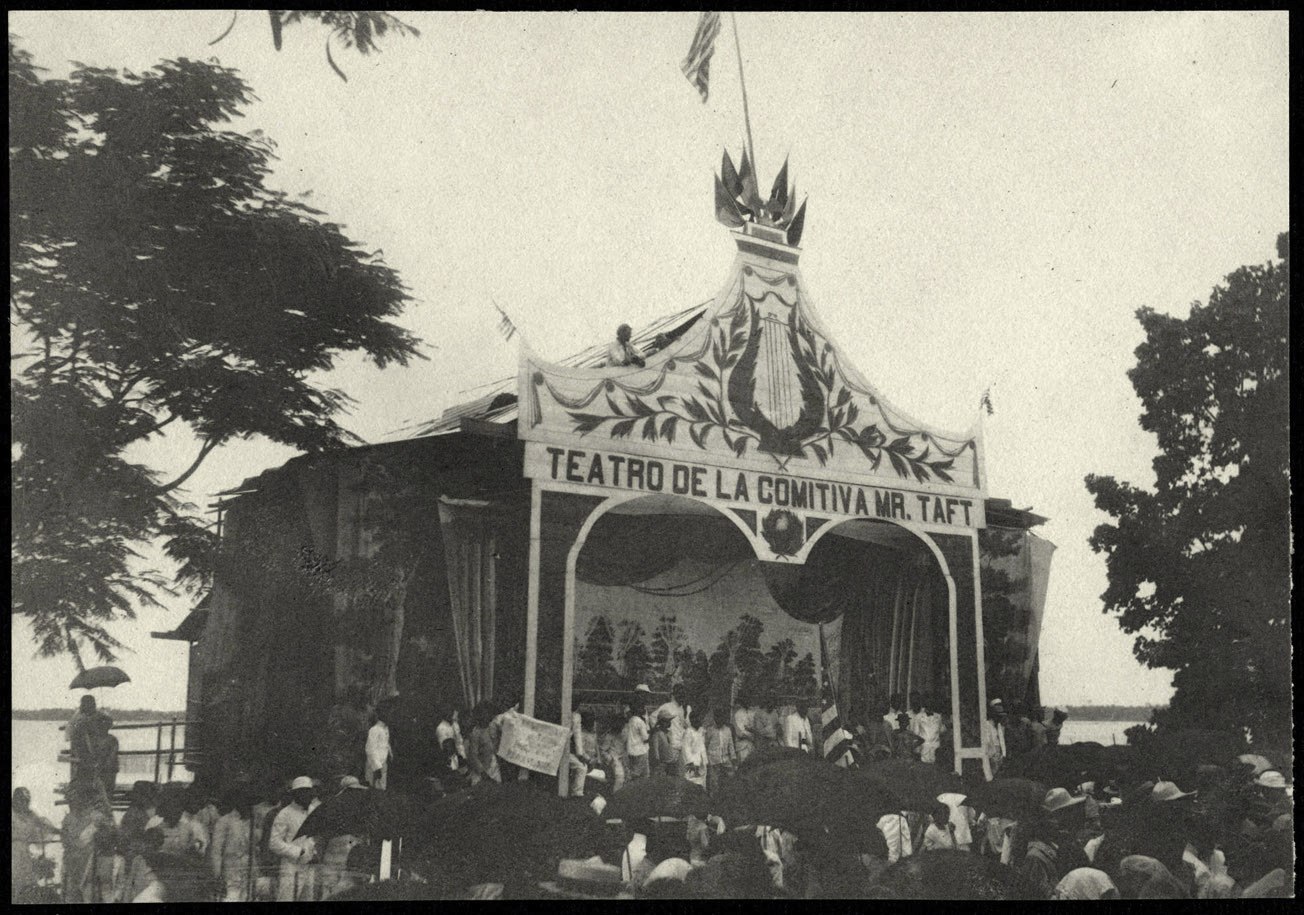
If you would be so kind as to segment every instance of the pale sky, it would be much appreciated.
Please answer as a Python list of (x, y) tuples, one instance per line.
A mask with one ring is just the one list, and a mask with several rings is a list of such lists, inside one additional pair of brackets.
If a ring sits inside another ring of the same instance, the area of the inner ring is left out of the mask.
[[(986, 433), (989, 492), (1051, 517), (1038, 533), (1056, 543), (1041, 645), (1042, 696), (1049, 702), (1164, 703), (1172, 674), (1140, 668), (1114, 619), (1101, 614), (1105, 564), (1086, 544), (1101, 516), (1081, 482), (1090, 471), (1151, 485), (1155, 440), (1137, 426), (1140, 406), (1125, 375), (1142, 335), (1132, 314), (1143, 304), (1179, 316), (1240, 264), (1267, 262), (1288, 222), (1288, 21), (1286, 13), (848, 14), (739, 14), (738, 21), (763, 189), (787, 155), (800, 195), (810, 195), (801, 267), (816, 309), (848, 357), (903, 411), (940, 429), (969, 429), (983, 390), (995, 382)], [(380, 247), (417, 298), (401, 321), (425, 340), (430, 361), (382, 371), (349, 356), (328, 378), (358, 401), (345, 426), (374, 442), (411, 420), (434, 417), (474, 386), (515, 374), (515, 347), (498, 336), (493, 301), (506, 308), (537, 352), (556, 359), (608, 337), (623, 320), (634, 324), (702, 302), (717, 293), (733, 261), (733, 240), (712, 216), (712, 175), (727, 144), (737, 160), (744, 132), (733, 36), (726, 16), (712, 68), (710, 101), (704, 105), (680, 72), (697, 14), (401, 13), (422, 37), (389, 40), (378, 57), (334, 50), (348, 83), (330, 71), (318, 28), (287, 29), (282, 53), (273, 52), (265, 14), (247, 10), (221, 44), (208, 46), (229, 24), (229, 11), (10, 12), (9, 29), (52, 75), (67, 75), (68, 61), (141, 71), (163, 58), (212, 56), (241, 72), (259, 98), (236, 126), (263, 130), (279, 144), (275, 185), (310, 197), (369, 251)], [(120, 661), (134, 681), (100, 697), (112, 707), (182, 708), (185, 691), (185, 645), (149, 639), (149, 630), (172, 629), (190, 607), (185, 600), (112, 629), (133, 650)], [(13, 705), (70, 705), (71, 659), (36, 660), (25, 627), (13, 624)], [(288, 449), (253, 440), (217, 450), (188, 486), (195, 503), (293, 455)], [(178, 434), (144, 455), (166, 472), (190, 462), (197, 444)]]

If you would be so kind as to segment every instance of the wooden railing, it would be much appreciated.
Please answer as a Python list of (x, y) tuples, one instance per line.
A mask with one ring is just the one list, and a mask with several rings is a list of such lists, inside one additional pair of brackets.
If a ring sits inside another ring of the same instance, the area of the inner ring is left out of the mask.
[[(172, 781), (179, 765), (197, 766), (202, 764), (202, 756), (196, 749), (178, 745), (178, 730), (183, 729), (186, 734), (200, 723), (196, 720), (174, 718), (166, 721), (122, 723), (112, 725), (110, 731), (121, 731), (154, 729), (156, 733), (155, 747), (151, 749), (120, 749), (117, 754), (120, 760), (152, 759), (152, 781), (157, 784)], [(125, 808), (130, 787), (130, 783), (126, 787), (116, 786), (110, 801), (115, 809)], [(70, 750), (66, 747), (59, 752), (58, 763), (71, 765)], [(55, 803), (64, 806), (67, 786), (66, 782), (56, 789), (60, 798)], [(142, 781), (145, 774), (138, 771), (127, 773), (137, 775)], [(59, 730), (66, 731), (66, 725), (62, 725)], [(131, 770), (139, 769), (132, 765)]]

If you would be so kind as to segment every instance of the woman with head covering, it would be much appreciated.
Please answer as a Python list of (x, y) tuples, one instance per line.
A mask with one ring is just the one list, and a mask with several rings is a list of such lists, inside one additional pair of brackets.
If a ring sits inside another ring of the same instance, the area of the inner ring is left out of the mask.
[(58, 835), (58, 830), (48, 821), (30, 809), (31, 796), (27, 788), (19, 787), (13, 793), (11, 800), (11, 900), (17, 902), (21, 894), (38, 885), (39, 876), (29, 849), (30, 844), (43, 844), (47, 838)]
[(1115, 882), (1123, 899), (1161, 899), (1190, 898), (1190, 895), (1163, 864), (1155, 858), (1139, 855), (1129, 855), (1120, 862)]
[(96, 840), (100, 833), (113, 830), (113, 819), (100, 783), (94, 780), (84, 780), (70, 785), (68, 791), (69, 812), (64, 820), (61, 832), (63, 845), (63, 899), (65, 903), (73, 904), (103, 901), (95, 898), (95, 883), (98, 877)]
[(1051, 898), (1057, 900), (1103, 900), (1119, 898), (1118, 889), (1106, 873), (1094, 868), (1076, 868), (1064, 876), (1056, 886)]

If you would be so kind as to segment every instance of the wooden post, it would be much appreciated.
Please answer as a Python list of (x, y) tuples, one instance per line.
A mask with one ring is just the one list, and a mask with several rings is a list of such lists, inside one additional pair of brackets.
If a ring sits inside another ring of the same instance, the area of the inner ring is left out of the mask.
[(523, 713), (528, 716), (534, 716), (538, 659), (538, 637), (541, 561), (541, 489), (537, 480), (531, 480), (531, 503), (526, 634), (525, 665), (523, 691)]
[(170, 783), (173, 779), (175, 760), (177, 721), (174, 717), (171, 722), (170, 735), (170, 749), (168, 761), (168, 780)]
[(154, 778), (155, 784), (159, 784), (161, 773), (161, 759), (163, 723), (159, 721), (156, 725), (156, 747), (154, 773)]
[[(985, 678), (985, 659), (983, 617), (983, 607), (981, 587), (981, 560), (977, 530), (973, 530), (971, 538), (973, 573), (973, 583), (978, 691), (980, 745), (981, 739), (982, 724), (987, 712), (987, 694)], [(990, 781), (993, 776), (989, 760), (985, 752), (981, 755), (985, 779)]]

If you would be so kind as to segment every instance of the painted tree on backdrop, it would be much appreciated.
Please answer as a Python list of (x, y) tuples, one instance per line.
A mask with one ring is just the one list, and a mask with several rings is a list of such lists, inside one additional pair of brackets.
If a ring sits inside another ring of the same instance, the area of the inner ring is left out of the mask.
[[(41, 654), (68, 652), (73, 639), (85, 640), (107, 661), (120, 646), (104, 626), (167, 593), (166, 577), (141, 567), (139, 546), (163, 535), (187, 587), (200, 585), (210, 570), (213, 538), (180, 499), (181, 488), (209, 455), (227, 441), (256, 435), (309, 452), (340, 448), (352, 438), (334, 419), (349, 398), (312, 380), (345, 352), (363, 352), (381, 367), (417, 356), (417, 340), (392, 322), (410, 298), (395, 271), (362, 250), (322, 213), (264, 186), (274, 158), (270, 139), (222, 129), (251, 98), (250, 88), (229, 68), (189, 60), (165, 61), (141, 74), (80, 67), (66, 81), (42, 79), (30, 56), (11, 39), (9, 44), (11, 329), (13, 612), (30, 618)], [(186, 469), (169, 481), (135, 457), (168, 427), (196, 435), (196, 456)]]
[(1213, 290), (1206, 305), (1195, 302), (1188, 317), (1172, 317), (1144, 307), (1137, 314), (1146, 335), (1129, 376), (1143, 406), (1141, 427), (1157, 436), (1160, 452), (1153, 465), (1157, 481), (1151, 490), (1105, 476), (1089, 475), (1085, 481), (1099, 508), (1116, 520), (1099, 526), (1089, 542), (1106, 556), (1109, 585), (1103, 596), (1106, 612), (1115, 613), (1124, 632), (1138, 633), (1134, 653), (1148, 667), (1173, 669), (1175, 693), (1168, 711), (1155, 715), (1158, 727), (1250, 728), (1256, 745), (1289, 747), (1291, 723), (1288, 332), (1289, 286), (1288, 236), (1282, 233), (1277, 242), (1279, 262), (1240, 267)]

